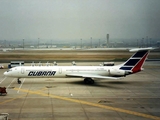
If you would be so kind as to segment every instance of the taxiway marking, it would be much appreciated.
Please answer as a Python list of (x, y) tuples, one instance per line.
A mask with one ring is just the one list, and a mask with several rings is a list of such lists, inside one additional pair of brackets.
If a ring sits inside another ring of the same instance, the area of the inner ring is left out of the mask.
[[(13, 101), (17, 99), (22, 98), (28, 95), (25, 95), (27, 94), (23, 95), (22, 95), (18, 97), (6, 100), (2, 102), (0, 102), (0, 105), (3, 104)], [(36, 91), (39, 92), (40, 92), (48, 88), (43, 88), (39, 90)], [(20, 88), (15, 88), (18, 90)], [(29, 90), (28, 91), (29, 93)]]
[(7, 77), (4, 77), (0, 82), (0, 84), (4, 81)]
[(11, 83), (7, 86), (7, 90), (9, 88), (16, 78), (14, 78)]
[(142, 117), (156, 120), (160, 120), (160, 117), (155, 116), (142, 113), (129, 110), (127, 110), (119, 108), (108, 106), (98, 104), (89, 102), (86, 101), (73, 99), (60, 96), (59, 96), (48, 94), (41, 92), (36, 91), (32, 91), (25, 89), (14, 88), (14, 90), (18, 90), (19, 89), (20, 91), (32, 94), (36, 94), (38, 95), (45, 96), (58, 99), (72, 102), (79, 103), (83, 104), (97, 107), (106, 109), (115, 111), (124, 113), (133, 115)]
[(22, 84), (20, 86), (18, 91), (17, 92), (18, 94), (20, 90), (25, 80), (25, 79), (24, 77)]
[(17, 99), (25, 97), (27, 95), (21, 95), (21, 96), (7, 100), (6, 100), (2, 102), (0, 102), (0, 105), (3, 104), (10, 102)]

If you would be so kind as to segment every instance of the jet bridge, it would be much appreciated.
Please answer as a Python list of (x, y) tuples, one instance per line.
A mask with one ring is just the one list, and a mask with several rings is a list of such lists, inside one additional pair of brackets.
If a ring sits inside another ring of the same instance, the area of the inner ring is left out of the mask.
[(24, 61), (11, 61), (9, 65), (8, 64), (8, 68), (10, 68), (18, 66), (23, 66), (24, 65)]

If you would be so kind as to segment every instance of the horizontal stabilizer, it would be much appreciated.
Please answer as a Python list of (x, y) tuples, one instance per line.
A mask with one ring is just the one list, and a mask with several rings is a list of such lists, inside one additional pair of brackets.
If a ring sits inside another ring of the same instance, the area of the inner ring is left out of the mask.
[(106, 79), (120, 79), (116, 77), (104, 76), (99, 75), (87, 74), (78, 74), (74, 73), (76, 74), (67, 74), (66, 76), (72, 77), (76, 77), (89, 78), (93, 78)]
[(152, 47), (148, 47), (146, 48), (137, 48), (131, 49), (128, 51), (133, 52), (142, 51), (147, 50), (151, 50), (156, 49)]

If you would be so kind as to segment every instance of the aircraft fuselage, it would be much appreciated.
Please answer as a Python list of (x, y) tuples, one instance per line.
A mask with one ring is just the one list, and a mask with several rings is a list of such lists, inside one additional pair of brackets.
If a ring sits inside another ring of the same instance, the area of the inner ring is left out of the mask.
[[(108, 67), (104, 66), (26, 66), (20, 66), (18, 67), (13, 68), (8, 71), (4, 73), (4, 75), (7, 74), (7, 76), (15, 77), (20, 78), (26, 77), (25, 78), (29, 77), (33, 78), (31, 77), (67, 77), (68, 74), (92, 74), (106, 76), (112, 76), (112, 74), (113, 68), (115, 73), (115, 68), (112, 66), (113, 67), (107, 66)], [(11, 71), (13, 72), (8, 72)], [(122, 75), (124, 75), (123, 73)], [(118, 72), (117, 73), (118, 75)]]

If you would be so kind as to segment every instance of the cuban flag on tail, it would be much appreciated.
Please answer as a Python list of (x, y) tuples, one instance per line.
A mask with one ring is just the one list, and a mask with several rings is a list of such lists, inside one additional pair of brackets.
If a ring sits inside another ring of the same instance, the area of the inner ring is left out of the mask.
[(149, 54), (150, 50), (155, 49), (151, 47), (147, 48), (143, 48), (131, 49), (130, 52), (133, 52), (138, 51), (130, 57), (126, 62), (122, 64), (120, 68), (121, 70), (130, 71), (131, 73), (135, 73), (141, 71), (144, 63), (147, 58), (148, 54)]

